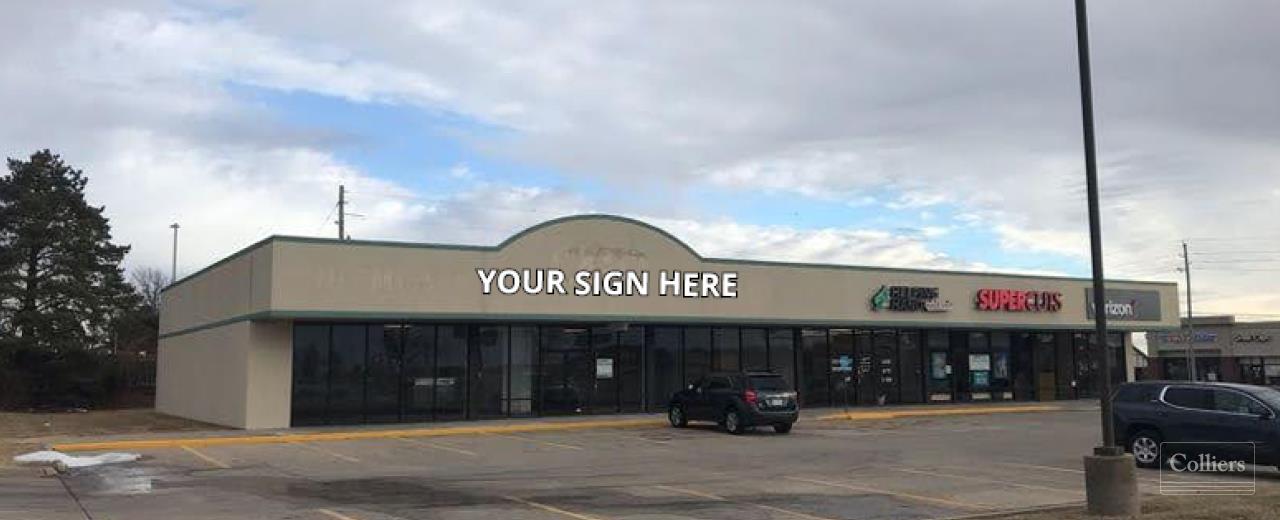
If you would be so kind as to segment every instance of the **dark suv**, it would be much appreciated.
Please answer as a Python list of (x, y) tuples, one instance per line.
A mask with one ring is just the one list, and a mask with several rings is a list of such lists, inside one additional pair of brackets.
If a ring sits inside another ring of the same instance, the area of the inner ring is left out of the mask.
[[(1157, 467), (1175, 453), (1194, 455), (1207, 452), (1213, 455), (1240, 460), (1256, 459), (1258, 465), (1280, 466), (1280, 420), (1276, 419), (1280, 406), (1280, 391), (1267, 387), (1222, 383), (1164, 381), (1145, 381), (1122, 384), (1113, 397), (1113, 416), (1117, 437), (1123, 440), (1126, 450), (1133, 454), (1140, 467)], [(1160, 447), (1162, 443), (1209, 443), (1201, 445), (1167, 446), (1162, 458)], [(1185, 453), (1189, 446), (1197, 453)]]
[(799, 409), (796, 393), (779, 374), (768, 372), (731, 372), (727, 373), (712, 373), (673, 395), (669, 407), (669, 420), (673, 427), (685, 427), (690, 420), (714, 421), (724, 426), (730, 434), (739, 434), (754, 426), (771, 426), (780, 434), (788, 433), (798, 418)]

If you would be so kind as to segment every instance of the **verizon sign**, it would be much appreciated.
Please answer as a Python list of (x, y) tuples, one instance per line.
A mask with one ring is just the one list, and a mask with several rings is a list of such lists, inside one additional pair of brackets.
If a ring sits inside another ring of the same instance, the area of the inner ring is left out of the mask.
[[(1104, 310), (1108, 320), (1125, 321), (1161, 321), (1160, 296), (1157, 291), (1127, 290), (1109, 290), (1105, 291), (1107, 297), (1104, 303)], [(1089, 319), (1094, 319), (1094, 303), (1093, 292), (1091, 288), (1085, 289), (1086, 312)]]

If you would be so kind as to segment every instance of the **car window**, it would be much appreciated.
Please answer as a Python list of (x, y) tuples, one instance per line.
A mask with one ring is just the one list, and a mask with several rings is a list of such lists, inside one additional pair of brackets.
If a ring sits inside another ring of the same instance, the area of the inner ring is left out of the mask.
[(1219, 411), (1244, 414), (1262, 415), (1262, 406), (1255, 400), (1250, 398), (1242, 393), (1230, 390), (1220, 389), (1215, 389), (1213, 393), (1214, 404), (1214, 408)]
[(751, 387), (756, 390), (763, 391), (784, 391), (789, 390), (785, 381), (781, 376), (752, 376), (750, 379)]
[(727, 378), (721, 377), (710, 378), (708, 389), (711, 390), (718, 390), (727, 389), (731, 387), (729, 382)]
[(1254, 395), (1267, 404), (1274, 410), (1280, 410), (1280, 390), (1262, 387), (1254, 389)]
[(1114, 400), (1118, 402), (1148, 402), (1157, 398), (1162, 387), (1157, 385), (1145, 384), (1139, 385), (1124, 385), (1118, 391)]
[(1164, 400), (1170, 404), (1181, 407), (1199, 409), (1210, 410), (1214, 409), (1212, 399), (1212, 394), (1208, 389), (1185, 387), (1169, 387), (1164, 394)]

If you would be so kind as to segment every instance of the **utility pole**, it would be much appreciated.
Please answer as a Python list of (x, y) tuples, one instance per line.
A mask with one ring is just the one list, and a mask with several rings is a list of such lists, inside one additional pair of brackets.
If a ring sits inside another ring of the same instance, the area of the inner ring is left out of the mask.
[(1102, 374), (1100, 402), (1102, 434), (1102, 443), (1084, 458), (1087, 511), (1091, 515), (1114, 516), (1135, 516), (1141, 513), (1134, 458), (1116, 444), (1112, 406), (1112, 361), (1107, 332), (1106, 297), (1104, 278), (1095, 141), (1086, 5), (1086, 0), (1075, 0), (1075, 10), (1086, 180), (1092, 266), (1093, 301), (1096, 342), (1102, 353), (1100, 366)]
[(176, 281), (176, 261), (178, 249), (177, 250), (179, 224), (175, 222), (168, 227), (173, 228), (172, 252), (171, 261), (171, 275), (170, 284), (175, 283)]
[(339, 185), (338, 205), (337, 209), (338, 217), (338, 237), (341, 241), (346, 239), (345, 230), (345, 185)]
[(1193, 321), (1191, 280), (1188, 247), (1187, 241), (1182, 242), (1184, 262), (1184, 271), (1186, 279), (1187, 321), (1187, 330), (1186, 357), (1189, 381), (1195, 381), (1197, 377), (1195, 361), (1194, 343), (1195, 341)]

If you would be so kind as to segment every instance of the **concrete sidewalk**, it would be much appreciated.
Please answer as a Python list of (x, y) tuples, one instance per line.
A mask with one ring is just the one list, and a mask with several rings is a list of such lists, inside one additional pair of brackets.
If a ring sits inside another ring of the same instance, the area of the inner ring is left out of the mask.
[[(254, 431), (215, 431), (174, 434), (150, 434), (85, 438), (70, 438), (50, 443), (49, 448), (64, 452), (121, 450), (309, 442), (342, 441), (372, 439), (454, 436), (542, 432), (661, 427), (666, 425), (665, 414), (648, 414), (488, 420), (434, 423), (367, 425), (292, 428)], [(1017, 402), (932, 405), (908, 405), (849, 408), (847, 412), (840, 408), (802, 409), (801, 424), (817, 421), (868, 421), (949, 416), (1097, 410), (1097, 401), (1088, 400), (1038, 403)]]

